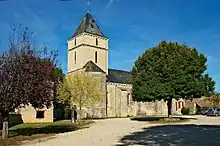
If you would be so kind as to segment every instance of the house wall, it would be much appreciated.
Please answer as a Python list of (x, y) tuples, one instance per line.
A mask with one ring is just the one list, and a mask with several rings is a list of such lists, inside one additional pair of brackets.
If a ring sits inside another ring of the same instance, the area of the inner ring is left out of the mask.
[[(47, 108), (42, 109), (38, 109), (36, 110), (34, 107), (30, 106), (26, 106), (25, 108), (21, 108), (20, 111), (21, 117), (24, 123), (36, 123), (49, 122), (53, 122), (53, 104), (51, 107), (47, 109)], [(39, 118), (41, 119), (36, 118), (36, 115), (37, 110), (39, 110), (45, 111), (44, 116), (44, 118)]]

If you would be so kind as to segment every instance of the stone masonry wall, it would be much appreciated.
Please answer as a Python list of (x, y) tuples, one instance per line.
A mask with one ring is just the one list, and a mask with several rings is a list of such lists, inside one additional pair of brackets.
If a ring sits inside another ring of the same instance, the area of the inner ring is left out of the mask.
[[(110, 117), (118, 117), (137, 116), (142, 115), (161, 116), (166, 116), (168, 115), (167, 102), (163, 100), (159, 101), (151, 102), (136, 102), (132, 101), (131, 93), (132, 87), (130, 84), (108, 83), (107, 84), (107, 102), (108, 100), (107, 109), (107, 116)], [(177, 115), (181, 114), (181, 109), (176, 110), (176, 104), (177, 100), (174, 99), (172, 105), (172, 112)]]

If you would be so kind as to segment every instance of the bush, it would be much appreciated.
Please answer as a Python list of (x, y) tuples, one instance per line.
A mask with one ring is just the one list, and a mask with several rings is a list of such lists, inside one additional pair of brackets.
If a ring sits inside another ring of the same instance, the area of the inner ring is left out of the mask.
[(71, 115), (72, 111), (71, 107), (67, 106), (65, 107), (64, 108), (64, 119), (71, 119)]
[(190, 110), (188, 109), (190, 108), (182, 108), (181, 113), (184, 115), (188, 115)]
[(194, 114), (199, 115), (201, 114), (201, 109), (196, 109), (196, 113)]

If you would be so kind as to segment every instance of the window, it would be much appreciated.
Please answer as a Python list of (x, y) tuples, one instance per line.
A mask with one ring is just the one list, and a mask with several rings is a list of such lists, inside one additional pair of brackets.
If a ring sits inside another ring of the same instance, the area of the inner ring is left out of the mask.
[(131, 105), (130, 104), (130, 94), (128, 92), (127, 97), (127, 106)]
[(76, 45), (76, 38), (75, 40), (75, 47)]
[(74, 52), (74, 61), (76, 65), (76, 52)]
[(96, 37), (96, 46), (98, 46), (98, 39)]
[(95, 53), (95, 63), (97, 63), (97, 50)]
[(45, 111), (36, 111), (36, 118), (39, 119), (44, 118)]

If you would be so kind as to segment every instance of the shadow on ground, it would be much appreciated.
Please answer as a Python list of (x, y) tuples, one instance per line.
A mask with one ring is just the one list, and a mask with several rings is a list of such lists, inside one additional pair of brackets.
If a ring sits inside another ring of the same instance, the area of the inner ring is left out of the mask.
[[(21, 124), (14, 127), (10, 128), (9, 133), (9, 138), (4, 140), (0, 138), (0, 146), (5, 145), (3, 146), (14, 145), (18, 145), (22, 144), (22, 142), (27, 140), (30, 141), (32, 140), (45, 138), (47, 139), (52, 138), (52, 136), (58, 133), (61, 133), (73, 131), (81, 129), (90, 127), (91, 124), (95, 122), (91, 121), (81, 121), (80, 123), (76, 124), (72, 124), (71, 121), (70, 121), (66, 120), (68, 121), (63, 121), (52, 123), (43, 123), (25, 124)], [(1, 135), (1, 130), (0, 133)]]
[(123, 137), (120, 141), (121, 145), (159, 145), (164, 146), (168, 145), (189, 146), (187, 145), (194, 146), (208, 146), (206, 145), (215, 146), (219, 146), (220, 144), (220, 137), (219, 139), (220, 133), (220, 125), (216, 126), (212, 125), (166, 125), (162, 126), (158, 126), (154, 127), (144, 128), (143, 131), (132, 133), (131, 135), (127, 135)]
[(13, 129), (9, 131), (9, 136), (12, 137), (20, 136), (20, 135), (24, 136), (28, 136), (40, 134), (55, 134), (69, 132), (73, 131), (90, 127), (90, 124), (94, 123), (91, 121), (89, 122), (88, 122), (80, 124), (70, 124), (72, 123), (63, 125), (62, 124), (60, 125), (50, 125), (43, 127), (33, 127), (21, 128)]
[[(154, 117), (148, 116), (150, 117), (137, 117), (131, 118), (131, 120), (136, 121), (150, 122), (155, 121), (159, 121), (165, 119), (167, 119), (167, 117)], [(198, 118), (194, 118), (180, 117), (174, 117), (176, 116), (172, 117), (173, 120), (177, 119), (180, 120), (195, 120)]]
[(9, 131), (9, 133), (10, 137), (21, 136), (19, 135), (25, 136), (29, 136), (37, 134), (54, 134), (68, 132), (77, 130), (77, 127), (73, 126), (72, 127), (66, 126), (45, 126), (47, 127), (39, 128), (27, 128), (17, 129)]

